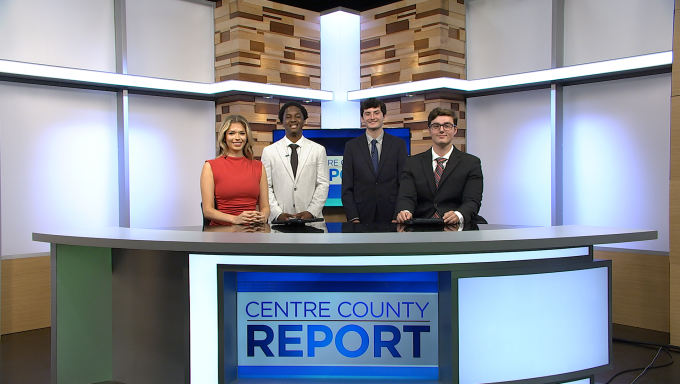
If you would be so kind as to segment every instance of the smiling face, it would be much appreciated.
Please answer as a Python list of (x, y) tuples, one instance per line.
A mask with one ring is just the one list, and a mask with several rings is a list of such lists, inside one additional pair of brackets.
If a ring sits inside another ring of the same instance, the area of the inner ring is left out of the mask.
[(229, 127), (225, 135), (225, 140), (228, 150), (228, 155), (237, 156), (243, 156), (243, 148), (247, 141), (247, 135), (245, 127), (241, 123), (237, 122), (233, 122)]
[(454, 126), (454, 122), (453, 117), (449, 116), (438, 116), (431, 121), (429, 130), (434, 144), (442, 148), (448, 148), (451, 144), (453, 139), (458, 129)]
[(364, 110), (363, 114), (361, 117), (362, 122), (366, 125), (367, 129), (372, 131), (376, 131), (382, 128), (384, 119), (384, 116), (380, 108), (369, 108)]
[(286, 137), (293, 142), (297, 142), (302, 135), (302, 130), (305, 123), (302, 112), (298, 107), (293, 106), (289, 106), (286, 110), (284, 114), (282, 122), (286, 133)]

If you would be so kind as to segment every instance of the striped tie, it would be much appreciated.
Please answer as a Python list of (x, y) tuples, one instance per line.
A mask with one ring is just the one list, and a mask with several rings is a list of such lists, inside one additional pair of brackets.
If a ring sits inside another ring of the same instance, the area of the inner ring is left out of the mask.
[[(438, 189), (440, 183), (444, 168), (444, 163), (448, 160), (445, 158), (440, 157), (435, 159), (437, 161), (437, 165), (435, 171), (435, 183), (436, 189)], [(432, 218), (441, 218), (441, 217), (435, 209), (435, 213), (432, 216)]]

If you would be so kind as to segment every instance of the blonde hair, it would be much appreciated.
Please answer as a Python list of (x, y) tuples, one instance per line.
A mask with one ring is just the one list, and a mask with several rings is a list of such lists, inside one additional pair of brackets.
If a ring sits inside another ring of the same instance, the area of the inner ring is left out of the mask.
[(219, 130), (217, 139), (218, 147), (216, 151), (217, 157), (226, 156), (228, 152), (228, 147), (225, 141), (226, 134), (232, 123), (240, 123), (245, 127), (246, 133), (246, 142), (243, 147), (243, 154), (247, 159), (252, 160), (254, 155), (253, 144), (254, 139), (253, 139), (251, 130), (248, 122), (242, 115), (228, 115)]

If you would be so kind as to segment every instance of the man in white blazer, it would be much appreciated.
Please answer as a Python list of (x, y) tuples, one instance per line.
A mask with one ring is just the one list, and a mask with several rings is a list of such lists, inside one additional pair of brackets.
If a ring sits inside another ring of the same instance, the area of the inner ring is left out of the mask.
[(322, 217), (322, 211), (328, 195), (329, 185), (329, 171), (325, 147), (303, 137), (302, 130), (308, 116), (306, 109), (300, 104), (296, 102), (288, 102), (279, 110), (279, 119), (284, 127), (286, 135), (280, 140), (264, 148), (261, 159), (266, 169), (269, 191), (270, 213), (270, 220), (287, 220), (293, 218), (309, 219)]

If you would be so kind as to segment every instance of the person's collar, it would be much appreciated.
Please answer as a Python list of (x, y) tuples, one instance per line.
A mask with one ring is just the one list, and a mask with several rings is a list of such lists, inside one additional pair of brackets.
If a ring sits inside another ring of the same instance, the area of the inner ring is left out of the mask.
[[(382, 145), (382, 143), (384, 136), (384, 130), (381, 130), (381, 131), (380, 135), (376, 138), (377, 142)], [(369, 144), (371, 144), (373, 137), (372, 137), (368, 134), (368, 130), (366, 130), (365, 135), (367, 139)]]
[(284, 142), (286, 147), (287, 147), (292, 144), (297, 144), (298, 146), (302, 146), (304, 140), (304, 136), (301, 136), (299, 140), (295, 143), (294, 143), (286, 136), (284, 136)]
[(433, 146), (431, 149), (432, 159), (433, 161), (438, 158), (441, 157), (446, 158), (448, 162), (448, 160), (453, 152), (454, 146), (452, 145), (450, 150), (443, 156), (440, 156), (435, 153), (434, 148)]

